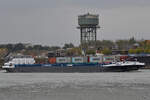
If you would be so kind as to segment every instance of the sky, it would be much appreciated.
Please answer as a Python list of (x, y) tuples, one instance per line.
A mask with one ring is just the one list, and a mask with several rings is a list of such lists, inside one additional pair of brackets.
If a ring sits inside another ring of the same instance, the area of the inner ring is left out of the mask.
[(150, 0), (0, 0), (0, 44), (13, 43), (26, 43), (39, 44), (51, 46), (56, 46), (54, 45), (61, 46), (67, 43), (72, 43), (76, 45), (80, 45), (80, 31), (76, 28), (78, 25), (78, 15), (89, 13), (94, 14), (99, 14), (99, 23), (101, 27), (97, 33), (97, 40), (107, 40), (128, 39), (134, 37), (137, 39), (150, 39)]

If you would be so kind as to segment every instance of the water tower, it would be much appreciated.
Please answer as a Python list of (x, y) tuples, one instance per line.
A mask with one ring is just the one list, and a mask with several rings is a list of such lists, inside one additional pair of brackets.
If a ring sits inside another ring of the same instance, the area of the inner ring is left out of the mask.
[(80, 15), (78, 17), (78, 21), (79, 27), (76, 28), (80, 29), (80, 39), (81, 45), (87, 43), (91, 41), (96, 41), (97, 37), (97, 29), (100, 28), (99, 25), (99, 15), (95, 15), (87, 13), (88, 14)]

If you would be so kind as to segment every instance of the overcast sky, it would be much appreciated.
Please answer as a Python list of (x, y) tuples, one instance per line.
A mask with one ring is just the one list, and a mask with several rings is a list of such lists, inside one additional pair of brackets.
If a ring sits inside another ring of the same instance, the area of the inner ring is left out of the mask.
[(17, 42), (25, 43), (40, 44), (47, 45), (51, 46), (56, 45), (60, 46), (71, 42), (77, 45), (80, 43), (80, 31), (76, 28), (78, 25), (77, 19), (79, 15), (84, 14), (88, 12), (94, 14), (99, 14), (100, 24), (101, 28), (98, 32), (98, 40), (108, 39), (112, 40), (121, 39), (127, 39), (134, 36), (137, 39), (150, 39), (150, 0), (0, 0), (0, 44), (7, 43), (19, 43)]

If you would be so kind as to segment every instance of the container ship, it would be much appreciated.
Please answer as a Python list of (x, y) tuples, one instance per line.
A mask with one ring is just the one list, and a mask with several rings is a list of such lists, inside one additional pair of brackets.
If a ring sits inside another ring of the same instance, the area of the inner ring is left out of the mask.
[(140, 68), (145, 66), (145, 64), (137, 61), (126, 61), (116, 62), (114, 57), (110, 57), (104, 56), (106, 57), (101, 56), (81, 57), (54, 57), (49, 59), (49, 63), (41, 64), (39, 64), (35, 63), (35, 59), (29, 56), (22, 56), (20, 57), (14, 57), (7, 62), (1, 67), (8, 72), (119, 72), (130, 71), (137, 70)]

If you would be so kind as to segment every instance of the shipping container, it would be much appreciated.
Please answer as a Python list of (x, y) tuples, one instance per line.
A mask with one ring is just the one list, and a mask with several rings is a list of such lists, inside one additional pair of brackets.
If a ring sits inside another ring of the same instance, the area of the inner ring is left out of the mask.
[(57, 57), (56, 59), (56, 63), (71, 63), (71, 57)]
[(115, 58), (116, 56), (116, 61), (123, 61), (130, 60), (129, 57), (130, 56), (124, 55), (116, 55)]
[(103, 62), (109, 62), (107, 63), (111, 62), (115, 62), (116, 60), (115, 61), (115, 56), (103, 56)]
[(123, 61), (128, 60), (128, 56), (120, 56), (120, 61)]
[(14, 62), (16, 64), (34, 64), (35, 62), (36, 61), (32, 58), (27, 58), (29, 59), (23, 58), (15, 58), (11, 61)]
[(72, 57), (72, 63), (87, 63), (88, 61), (88, 57)]
[(51, 57), (53, 58), (49, 58), (48, 60), (50, 64), (55, 64), (56, 62), (56, 57)]
[(116, 62), (120, 62), (120, 56), (122, 55), (115, 55), (115, 58)]
[(93, 56), (89, 57), (89, 63), (101, 63), (102, 61), (102, 56)]

